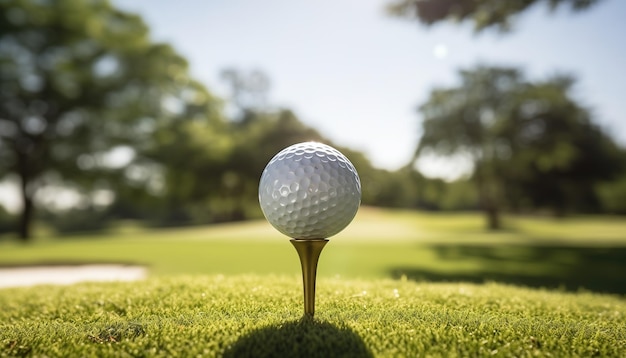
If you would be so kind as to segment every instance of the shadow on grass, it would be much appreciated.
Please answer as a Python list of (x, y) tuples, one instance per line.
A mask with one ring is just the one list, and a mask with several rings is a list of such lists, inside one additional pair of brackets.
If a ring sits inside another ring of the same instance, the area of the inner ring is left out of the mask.
[[(577, 291), (581, 289), (604, 293), (626, 294), (626, 247), (587, 247), (528, 245), (427, 245), (426, 249), (432, 250), (438, 258), (450, 264), (450, 269), (438, 271), (414, 267), (395, 267), (389, 270), (394, 279), (404, 276), (410, 279), (419, 281), (452, 282), (461, 281), (479, 283), (489, 281), (533, 287), (557, 288), (569, 291)], [(473, 270), (454, 270), (454, 266), (461, 266), (473, 266)]]
[(327, 322), (308, 319), (283, 323), (259, 328), (243, 336), (225, 351), (223, 357), (351, 357), (373, 357), (373, 355), (358, 335), (349, 328), (344, 326), (340, 327)]

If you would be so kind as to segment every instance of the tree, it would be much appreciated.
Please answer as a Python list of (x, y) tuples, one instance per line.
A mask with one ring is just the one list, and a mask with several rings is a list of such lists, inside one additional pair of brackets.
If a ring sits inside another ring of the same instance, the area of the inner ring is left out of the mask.
[(552, 11), (561, 6), (568, 6), (574, 11), (585, 10), (601, 1), (599, 0), (479, 0), (398, 0), (388, 5), (388, 11), (395, 16), (417, 19), (425, 25), (430, 25), (448, 20), (460, 23), (465, 21), (473, 22), (475, 31), (479, 32), (486, 29), (495, 28), (504, 32), (510, 30), (512, 26), (512, 21), (518, 14), (527, 10), (537, 3), (545, 3)]
[[(157, 135), (153, 153), (148, 151), (146, 156), (161, 164), (164, 181), (163, 199), (167, 203), (164, 217), (160, 218), (161, 223), (170, 225), (211, 223), (256, 218), (263, 216), (258, 203), (258, 188), (260, 175), (272, 157), (287, 146), (304, 141), (318, 141), (330, 144), (337, 148), (349, 158), (358, 170), (363, 184), (363, 202), (369, 204), (381, 204), (380, 191), (388, 188), (387, 179), (393, 177), (393, 172), (383, 177), (379, 174), (386, 171), (376, 170), (362, 153), (335, 145), (314, 129), (301, 122), (293, 112), (287, 109), (262, 110), (246, 108), (239, 119), (228, 122), (225, 127), (209, 126), (203, 122), (194, 123), (188, 122)], [(406, 192), (400, 193), (398, 188), (394, 188), (397, 196), (393, 198), (407, 199)]]
[(117, 168), (104, 160), (113, 147), (124, 146), (140, 151), (150, 144), (154, 133), (182, 119), (206, 120), (213, 117), (215, 100), (197, 83), (188, 78), (186, 61), (169, 46), (150, 42), (147, 28), (139, 17), (117, 10), (106, 0), (82, 1), (69, 0), (47, 1), (25, 0), (0, 1), (0, 75), (0, 176), (14, 174), (19, 178), (23, 204), (18, 233), (24, 239), (29, 237), (37, 190), (53, 180), (79, 188), (89, 188)]
[(233, 108), (238, 113), (234, 113), (234, 118), (240, 120), (245, 119), (249, 112), (262, 112), (268, 109), (267, 99), (270, 86), (270, 80), (266, 73), (260, 70), (253, 70), (245, 72), (236, 68), (225, 68), (220, 74), (222, 79), (229, 88), (229, 99)]
[(167, 204), (160, 220), (162, 224), (177, 225), (193, 223), (209, 223), (247, 219), (261, 214), (258, 204), (258, 180), (263, 169), (272, 156), (285, 147), (300, 141), (323, 139), (316, 131), (300, 122), (290, 110), (280, 110), (263, 112), (250, 109), (246, 109), (243, 117), (236, 121), (225, 122), (220, 126), (201, 121), (197, 122), (187, 122), (157, 133), (152, 148), (145, 152), (147, 158), (160, 165), (164, 186), (162, 197)]
[(461, 83), (457, 87), (432, 90), (429, 99), (419, 108), (423, 118), (423, 133), (416, 152), (416, 157), (429, 152), (444, 156), (464, 153), (470, 157), (474, 166), (472, 180), (476, 186), (481, 206), (487, 215), (488, 228), (495, 229), (500, 227), (499, 212), (506, 207), (548, 207), (559, 213), (572, 208), (580, 207), (592, 200), (595, 182), (615, 176), (620, 170), (619, 147), (592, 122), (589, 111), (577, 103), (570, 94), (575, 79), (567, 76), (556, 76), (543, 81), (531, 82), (525, 79), (521, 71), (511, 68), (493, 68), (480, 66), (474, 69), (460, 71)]

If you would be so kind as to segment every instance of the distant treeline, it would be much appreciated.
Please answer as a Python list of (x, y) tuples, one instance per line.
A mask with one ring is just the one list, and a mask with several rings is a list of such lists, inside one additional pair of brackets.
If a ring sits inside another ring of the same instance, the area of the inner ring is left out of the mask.
[[(37, 217), (51, 224), (60, 232), (89, 231), (105, 229), (113, 220), (139, 220), (153, 226), (173, 226), (203, 224), (263, 218), (258, 203), (257, 187), (261, 172), (272, 156), (286, 146), (299, 141), (315, 140), (333, 144), (312, 128), (305, 125), (289, 110), (279, 110), (274, 112), (247, 111), (241, 120), (223, 122), (222, 135), (217, 139), (213, 127), (202, 121), (179, 123), (177, 130), (169, 131), (163, 140), (171, 145), (158, 145), (144, 155), (137, 155), (134, 160), (114, 175), (101, 178), (99, 184), (114, 193), (114, 199), (104, 206), (84, 191), (85, 199), (75, 208), (60, 211), (42, 208)], [(337, 145), (354, 163), (361, 177), (363, 190), (362, 205), (427, 210), (480, 210), (478, 190), (470, 177), (451, 182), (426, 178), (411, 166), (392, 171), (375, 168), (362, 153)], [(571, 213), (626, 213), (626, 202), (623, 198), (626, 191), (626, 177), (613, 182), (598, 183), (596, 195), (588, 200), (575, 200), (581, 205), (567, 209)], [(7, 212), (0, 212), (0, 229), (7, 231), (15, 228), (15, 220)], [(504, 210), (522, 213), (552, 212), (549, 208), (527, 207), (509, 207)]]

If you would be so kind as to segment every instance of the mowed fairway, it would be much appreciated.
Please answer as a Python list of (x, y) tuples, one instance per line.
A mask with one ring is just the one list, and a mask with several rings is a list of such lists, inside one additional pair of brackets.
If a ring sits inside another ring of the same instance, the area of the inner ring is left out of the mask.
[[(373, 278), (407, 278), (422, 281), (465, 281), (476, 282), (493, 281), (537, 287), (558, 287), (573, 290), (584, 288), (599, 292), (626, 293), (626, 220), (616, 217), (578, 217), (559, 221), (545, 218), (507, 218), (507, 229), (496, 233), (485, 232), (481, 214), (439, 214), (386, 210), (363, 207), (349, 227), (331, 239), (320, 258), (319, 276), (324, 277)], [(201, 274), (298, 274), (300, 269), (296, 253), (286, 237), (276, 231), (265, 220), (203, 227), (153, 230), (137, 229), (119, 230), (115, 233), (96, 236), (78, 236), (63, 240), (41, 239), (30, 246), (8, 241), (0, 244), (0, 265), (102, 262), (145, 264), (152, 275)]]
[(316, 321), (302, 320), (302, 298), (299, 261), (289, 241), (263, 221), (192, 228), (152, 230), (126, 228), (107, 235), (74, 237), (62, 240), (41, 238), (29, 246), (6, 241), (0, 244), (0, 264), (9, 265), (56, 263), (118, 262), (146, 264), (152, 274), (147, 280), (130, 283), (85, 283), (68, 286), (42, 286), (0, 289), (0, 356), (91, 356), (322, 357), (577, 356), (626, 357), (626, 224), (622, 218), (580, 217), (558, 221), (542, 218), (507, 218), (507, 230), (496, 233), (485, 232), (480, 214), (433, 214), (365, 208), (360, 211), (352, 225), (330, 241), (322, 253), (317, 289)]

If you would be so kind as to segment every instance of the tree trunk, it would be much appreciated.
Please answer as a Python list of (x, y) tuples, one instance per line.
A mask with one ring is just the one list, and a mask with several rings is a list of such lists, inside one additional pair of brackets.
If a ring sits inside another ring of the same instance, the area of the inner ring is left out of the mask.
[(22, 241), (26, 242), (30, 240), (31, 236), (31, 225), (34, 212), (34, 207), (33, 198), (28, 195), (29, 194), (22, 192), (23, 206), (21, 214), (20, 212), (19, 227), (19, 237)]
[(29, 170), (28, 166), (23, 158), (20, 158), (20, 170), (19, 172), (21, 183), (20, 187), (22, 199), (22, 209), (19, 220), (18, 233), (20, 239), (24, 242), (28, 242), (32, 235), (31, 230), (31, 226), (34, 214), (35, 207), (34, 204), (34, 192), (35, 192), (31, 176), (29, 174)]
[(486, 170), (484, 166), (477, 164), (474, 179), (478, 189), (479, 195), (480, 205), (486, 216), (486, 224), (488, 230), (497, 230), (501, 229), (500, 212), (498, 203), (500, 202), (500, 198), (498, 196), (500, 192), (497, 187), (498, 183), (496, 179), (492, 176), (486, 175)]
[(487, 228), (490, 230), (499, 230), (501, 227), (500, 217), (499, 210), (493, 205), (489, 205), (485, 210), (487, 218)]

